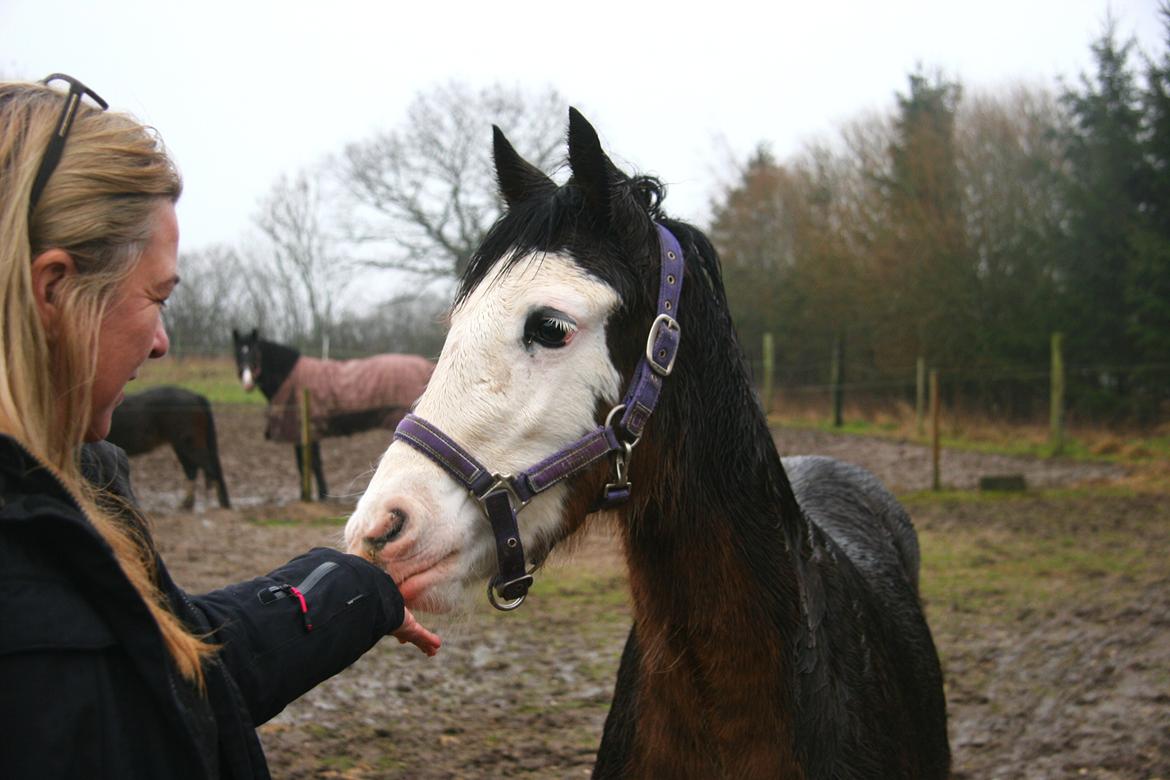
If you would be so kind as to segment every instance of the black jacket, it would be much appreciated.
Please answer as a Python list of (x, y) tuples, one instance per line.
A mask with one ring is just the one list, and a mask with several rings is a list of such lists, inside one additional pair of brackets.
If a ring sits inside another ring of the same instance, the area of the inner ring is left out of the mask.
[[(208, 632), (221, 649), (206, 667), (206, 695), (201, 695), (177, 673), (152, 617), (114, 559), (113, 554), (57, 480), (8, 437), (0, 436), (0, 778), (268, 778), (268, 770), (254, 729), (303, 693), (348, 666), (403, 621), (403, 602), (390, 577), (365, 560), (328, 549), (315, 549), (265, 576), (200, 596), (187, 595), (174, 584), (161, 560), (157, 560), (160, 585), (176, 613), (196, 632)], [(109, 444), (91, 450), (86, 473), (132, 498), (125, 480), (125, 455)], [(289, 585), (303, 592), (309, 613), (304, 614)]]

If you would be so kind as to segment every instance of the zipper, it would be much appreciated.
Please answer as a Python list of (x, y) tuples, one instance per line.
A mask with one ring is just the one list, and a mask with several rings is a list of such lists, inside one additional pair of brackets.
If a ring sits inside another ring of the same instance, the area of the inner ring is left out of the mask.
[[(339, 567), (338, 562), (328, 561), (319, 565), (313, 570), (298, 584), (292, 587), (301, 594), (306, 594), (314, 587), (328, 574)], [(288, 597), (288, 586), (282, 585), (274, 585), (260, 590), (257, 595), (260, 602), (266, 605), (281, 599)]]

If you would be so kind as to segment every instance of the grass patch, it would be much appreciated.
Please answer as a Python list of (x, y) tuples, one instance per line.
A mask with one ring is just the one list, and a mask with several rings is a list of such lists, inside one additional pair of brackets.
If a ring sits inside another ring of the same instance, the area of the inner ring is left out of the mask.
[(1163, 498), (1071, 490), (1046, 492), (1044, 496), (980, 498), (964, 505), (933, 502), (923, 505), (916, 517), (922, 556), (921, 580), (923, 595), (930, 608), (931, 618), (958, 624), (1008, 622), (1023, 612), (1088, 606), (1115, 608), (1139, 588), (1165, 577), (1165, 556), (1170, 544), (1170, 502)]
[(319, 526), (343, 526), (349, 519), (348, 515), (334, 516), (325, 516), (302, 518), (278, 517), (265, 517), (249, 516), (245, 518), (248, 523), (263, 527)]
[[(1059, 457), (1067, 460), (1103, 461), (1127, 464), (1142, 464), (1170, 459), (1170, 437), (1161, 428), (1141, 433), (1112, 431), (1102, 428), (1080, 428), (1067, 431), (1062, 450), (1055, 453), (1047, 427), (1039, 425), (1009, 424), (992, 420), (970, 418), (948, 419), (941, 424), (940, 445), (948, 449), (981, 453), (1037, 458)], [(930, 444), (929, 431), (919, 436), (913, 412), (848, 415), (840, 428), (822, 416), (806, 414), (771, 414), (768, 423), (774, 427), (818, 430), (836, 434), (861, 435), (910, 441), (925, 445)]]
[[(1094, 549), (1085, 549), (1078, 540), (1070, 537), (1040, 540), (1012, 536), (999, 541), (957, 545), (951, 540), (924, 534), (921, 540), (924, 560), (923, 591), (928, 602), (948, 605), (964, 613), (993, 614), (998, 610), (1047, 609), (1056, 604), (1100, 588), (1103, 580), (1134, 572), (1143, 567), (1143, 551), (1124, 546), (1093, 545)], [(1114, 535), (1114, 541), (1123, 541)]]
[(255, 391), (249, 393), (244, 390), (237, 377), (234, 360), (229, 357), (190, 357), (180, 358), (167, 357), (162, 359), (149, 361), (143, 366), (137, 378), (128, 389), (132, 393), (164, 385), (176, 385), (205, 396), (212, 404), (233, 404), (264, 405), (266, 401), (262, 393)]
[(320, 765), (324, 768), (336, 771), (345, 772), (354, 769), (357, 765), (357, 761), (352, 757), (344, 755), (334, 755), (330, 756), (322, 756), (320, 760)]
[(335, 735), (335, 729), (315, 723), (307, 723), (304, 727), (309, 734), (315, 738), (320, 739), (332, 739)]
[(540, 584), (541, 591), (551, 598), (555, 598), (563, 604), (580, 606), (585, 605), (606, 608), (627, 606), (629, 601), (628, 589), (624, 573), (605, 574), (567, 568), (549, 574), (542, 578)]
[(990, 491), (947, 489), (938, 491), (928, 490), (908, 491), (897, 495), (898, 501), (909, 509), (934, 505), (1006, 503), (1039, 500), (1075, 500), (1085, 498), (1129, 498), (1140, 494), (1131, 485), (1120, 483), (1098, 485), (1086, 485), (1063, 488), (1030, 489), (1025, 491)]
[(400, 772), (405, 771), (408, 767), (406, 761), (401, 758), (387, 754), (382, 754), (375, 760), (374, 764), (376, 769), (383, 772)]

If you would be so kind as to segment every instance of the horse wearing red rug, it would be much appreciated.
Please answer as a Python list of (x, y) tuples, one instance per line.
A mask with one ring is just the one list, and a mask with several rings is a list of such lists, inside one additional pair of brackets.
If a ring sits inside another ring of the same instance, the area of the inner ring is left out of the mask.
[(293, 443), (296, 448), (298, 471), (302, 470), (301, 417), (300, 408), (303, 391), (309, 391), (309, 433), (313, 469), (320, 497), (325, 498), (328, 492), (323, 473), (319, 444), (320, 439), (352, 434), (376, 428), (394, 429), (427, 386), (435, 364), (419, 355), (385, 354), (350, 360), (327, 360), (303, 356), (295, 348), (260, 339), (257, 330), (245, 335), (232, 331), (238, 373), (246, 391), (258, 386), (269, 402), (265, 436), (271, 440)]

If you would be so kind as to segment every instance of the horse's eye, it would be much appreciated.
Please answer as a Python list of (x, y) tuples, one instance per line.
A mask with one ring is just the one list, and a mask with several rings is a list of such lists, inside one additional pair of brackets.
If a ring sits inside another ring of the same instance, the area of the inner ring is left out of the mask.
[(526, 321), (524, 331), (524, 343), (526, 347), (530, 347), (534, 344), (549, 348), (559, 348), (568, 344), (577, 330), (576, 323), (567, 315), (551, 308), (542, 308), (531, 313)]

